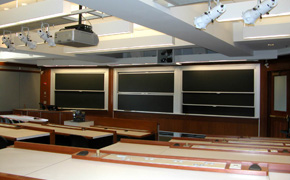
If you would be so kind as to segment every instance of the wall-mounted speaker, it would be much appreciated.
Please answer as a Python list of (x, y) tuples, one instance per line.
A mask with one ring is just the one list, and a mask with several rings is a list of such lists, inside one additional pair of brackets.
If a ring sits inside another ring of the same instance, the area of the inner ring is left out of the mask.
[(174, 63), (174, 53), (173, 49), (164, 49), (162, 50), (158, 50), (158, 63)]

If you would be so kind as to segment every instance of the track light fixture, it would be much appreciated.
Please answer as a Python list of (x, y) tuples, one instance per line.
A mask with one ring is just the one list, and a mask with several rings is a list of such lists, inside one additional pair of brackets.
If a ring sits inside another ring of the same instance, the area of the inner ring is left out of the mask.
[(213, 8), (211, 8), (211, 0), (209, 0), (209, 4), (208, 7), (209, 7), (208, 11), (204, 12), (204, 14), (200, 16), (196, 17), (195, 16), (194, 24), (197, 29), (206, 29), (206, 26), (211, 22), (213, 23), (216, 18), (217, 18), (224, 13), (226, 9), (224, 5), (219, 2), (219, 0), (214, 0), (214, 2), (218, 5)]
[(255, 22), (259, 17), (262, 18), (262, 15), (267, 14), (277, 5), (278, 1), (279, 0), (264, 0), (262, 3), (261, 0), (258, 0), (257, 5), (253, 8), (246, 11), (242, 14), (242, 18), (243, 18), (245, 24), (254, 24)]
[[(5, 44), (9, 51), (14, 51), (15, 49), (14, 43), (12, 41), (11, 31), (4, 30), (3, 33), (2, 40), (2, 44)], [(9, 32), (9, 37), (5, 35), (5, 32)]]
[[(19, 39), (26, 44), (24, 45), (27, 46), (31, 49), (35, 49), (37, 45), (35, 41), (34, 43), (34, 41), (30, 40), (29, 35), (29, 28), (27, 27), (22, 27), (21, 29), (21, 33), (18, 34)], [(27, 29), (27, 36), (24, 32), (24, 29)]]
[[(54, 37), (53, 39), (51, 35), (50, 36), (49, 28), (49, 24), (47, 23), (42, 23), (41, 26), (41, 30), (40, 28), (37, 32), (41, 39), (43, 39), (45, 43), (49, 43), (47, 44), (52, 47), (57, 45), (55, 43), (54, 41)], [(47, 25), (47, 27), (43, 26), (46, 25)]]

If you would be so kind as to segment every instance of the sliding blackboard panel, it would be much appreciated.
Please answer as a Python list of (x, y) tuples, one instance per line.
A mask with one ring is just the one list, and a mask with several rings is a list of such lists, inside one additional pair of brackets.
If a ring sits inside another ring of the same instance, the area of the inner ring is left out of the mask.
[(58, 90), (58, 89), (61, 90), (104, 90), (104, 74), (56, 74), (55, 77), (55, 89)]
[(148, 73), (144, 74), (119, 74), (119, 92), (174, 92), (174, 74), (172, 73)]
[(220, 107), (202, 106), (190, 106), (184, 105), (183, 108), (183, 113), (195, 114), (199, 114), (216, 115), (221, 115), (238, 116), (242, 116), (253, 117), (255, 112), (254, 113), (254, 108), (244, 108), (226, 107)]
[(89, 108), (104, 109), (104, 92), (61, 92), (57, 91), (56, 93), (55, 91), (55, 105), (59, 107), (79, 108)]
[(118, 109), (121, 110), (129, 110), (142, 111), (161, 112), (173, 112), (173, 96), (163, 96), (145, 95), (119, 95), (118, 98)]
[(208, 70), (204, 71), (183, 71), (183, 91), (216, 91), (237, 92), (253, 92), (254, 90), (254, 70)]
[(183, 103), (186, 104), (203, 104), (222, 105), (230, 105), (249, 106), (254, 106), (254, 95), (252, 94), (220, 94), (202, 93), (184, 93), (183, 96)]

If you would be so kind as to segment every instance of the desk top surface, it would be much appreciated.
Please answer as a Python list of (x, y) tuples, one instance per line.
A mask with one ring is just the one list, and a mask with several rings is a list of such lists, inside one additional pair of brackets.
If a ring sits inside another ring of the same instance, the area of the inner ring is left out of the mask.
[(149, 180), (158, 180), (162, 179), (173, 180), (179, 179), (186, 180), (192, 180), (194, 177), (200, 180), (206, 180), (210, 179), (219, 180), (269, 180), (267, 176), (257, 176), (236, 174), (224, 173), (206, 172), (196, 171), (182, 170), (162, 168), (148, 167), (143, 166), (129, 165), (110, 163), (83, 160), (73, 159), (69, 159), (64, 161), (47, 168), (37, 171), (28, 175), (35, 178), (60, 180), (67, 179), (73, 180), (86, 179), (115, 180), (117, 179), (122, 180)]
[(22, 123), (19, 125), (28, 126), (37, 127), (46, 129), (50, 129), (55, 130), (55, 133), (60, 134), (74, 135), (78, 135), (83, 136), (88, 138), (92, 138), (94, 139), (103, 137), (112, 136), (113, 134), (113, 133), (98, 131), (87, 130), (83, 130), (79, 127), (66, 128), (65, 129), (63, 125), (57, 126), (59, 125), (54, 126), (50, 126), (33, 123)]
[(213, 140), (217, 139), (222, 140), (234, 140), (251, 141), (263, 141), (280, 142), (290, 142), (290, 139), (288, 138), (282, 138), (266, 137), (228, 137), (224, 136), (226, 137), (220, 136), (206, 136), (205, 139)]
[(206, 180), (210, 179), (219, 180), (276, 180), (289, 179), (290, 174), (278, 173), (269, 172), (269, 176), (263, 176), (249, 175), (225, 173), (210, 172), (187, 170), (183, 170), (151, 167), (110, 163), (95, 161), (72, 159), (71, 155), (38, 151), (34, 150), (19, 149), (11, 147), (11, 148), (0, 149), (0, 172), (36, 178), (45, 179), (63, 180), (64, 179), (76, 180), (83, 179), (97, 179), (114, 180), (118, 179), (123, 180), (149, 180), (147, 179), (156, 180), (164, 179), (173, 180), (179, 179), (188, 180), (192, 180), (194, 178), (201, 180)]
[(201, 158), (210, 159), (235, 160), (239, 161), (262, 162), (277, 163), (281, 163), (290, 164), (290, 156), (277, 155), (259, 154), (255, 154), (244, 152), (234, 152), (218, 151), (204, 150), (188, 149), (170, 148), (167, 146), (148, 145), (144, 144), (140, 144), (126, 143), (118, 142), (118, 143), (111, 145), (101, 149), (101, 150), (105, 150), (123, 152), (139, 153), (150, 154), (160, 155), (175, 156), (180, 156)]
[(252, 145), (250, 145), (247, 143), (236, 143), (228, 144), (230, 143), (225, 143), (217, 142), (219, 143), (214, 143), (210, 141), (202, 141), (179, 139), (172, 139), (168, 142), (177, 143), (188, 143), (197, 144), (214, 145), (227, 146), (244, 147), (250, 147), (263, 148), (267, 148), (272, 146), (276, 148), (289, 149), (290, 149), (290, 143), (285, 143), (286, 146), (283, 146), (283, 143), (273, 143), (275, 144), (267, 143), (259, 143), (257, 144), (253, 143), (249, 143)]
[(48, 136), (51, 134), (47, 132), (44, 132), (40, 131), (25, 129), (16, 129), (10, 128), (0, 127), (0, 135), (5, 137), (8, 138), (12, 138), (17, 140), (21, 140), (33, 138), (39, 137)]
[(156, 154), (158, 155), (163, 153), (170, 148), (169, 147), (169, 146), (148, 145), (144, 144), (140, 144), (126, 143), (119, 142), (112, 145), (102, 148), (101, 150), (115, 151), (122, 152), (138, 153), (151, 154)]
[(231, 152), (219, 151), (203, 150), (187, 149), (183, 149), (171, 148), (167, 150), (161, 155), (176, 156), (183, 156), (190, 157), (214, 159), (232, 160), (243, 161), (257, 162), (274, 163), (278, 163), (289, 164), (290, 162), (290, 156), (277, 155), (259, 154), (255, 154), (243, 152)]
[(0, 172), (11, 173), (11, 174), (22, 175), (26, 175), (30, 173), (34, 172), (38, 170), (52, 165), (65, 160), (71, 158), (71, 155), (62, 154), (56, 153), (44, 152), (40, 151), (30, 150), (14, 148), (6, 148), (0, 150)]
[(13, 120), (21, 121), (26, 122), (30, 121), (33, 122), (48, 122), (48, 119), (39, 118), (30, 116), (18, 115), (0, 115), (0, 117), (7, 118)]
[(146, 136), (153, 134), (152, 133), (148, 131), (144, 130), (133, 129), (121, 128), (115, 127), (99, 126), (91, 126), (90, 128), (103, 130), (107, 130), (116, 131), (117, 135), (132, 136), (137, 137), (141, 137), (139, 138)]

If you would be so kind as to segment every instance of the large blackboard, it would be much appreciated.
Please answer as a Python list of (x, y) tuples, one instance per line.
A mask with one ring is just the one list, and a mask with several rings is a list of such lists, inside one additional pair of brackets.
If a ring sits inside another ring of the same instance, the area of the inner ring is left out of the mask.
[(162, 96), (144, 95), (119, 95), (118, 98), (118, 109), (121, 110), (129, 110), (142, 111), (161, 112), (168, 112), (172, 113), (173, 111), (173, 96)]
[(239, 116), (247, 116), (251, 117), (255, 116), (254, 99), (254, 69), (246, 69), (244, 70), (213, 70), (183, 71), (183, 113), (198, 114), (214, 115)]
[(104, 90), (104, 74), (56, 74), (55, 77), (55, 89), (58, 90)]
[(119, 82), (118, 91), (121, 92), (174, 92), (174, 74), (173, 72), (171, 73), (155, 73), (135, 74), (119, 74)]
[(59, 107), (79, 108), (89, 108), (104, 109), (104, 92), (74, 92), (60, 91), (56, 91), (55, 94), (55, 105)]
[(196, 114), (215, 115), (219, 115), (236, 116), (240, 116), (253, 117), (255, 114), (254, 108), (244, 108), (226, 107), (221, 107), (203, 106), (183, 106), (183, 112), (185, 113)]
[(183, 96), (183, 103), (186, 104), (200, 104), (219, 105), (229, 105), (248, 106), (254, 106), (254, 95), (252, 94), (224, 94), (206, 93), (184, 93)]
[(214, 91), (237, 92), (253, 92), (254, 90), (254, 70), (250, 69), (251, 70), (216, 70), (194, 71), (183, 71), (183, 91)]

